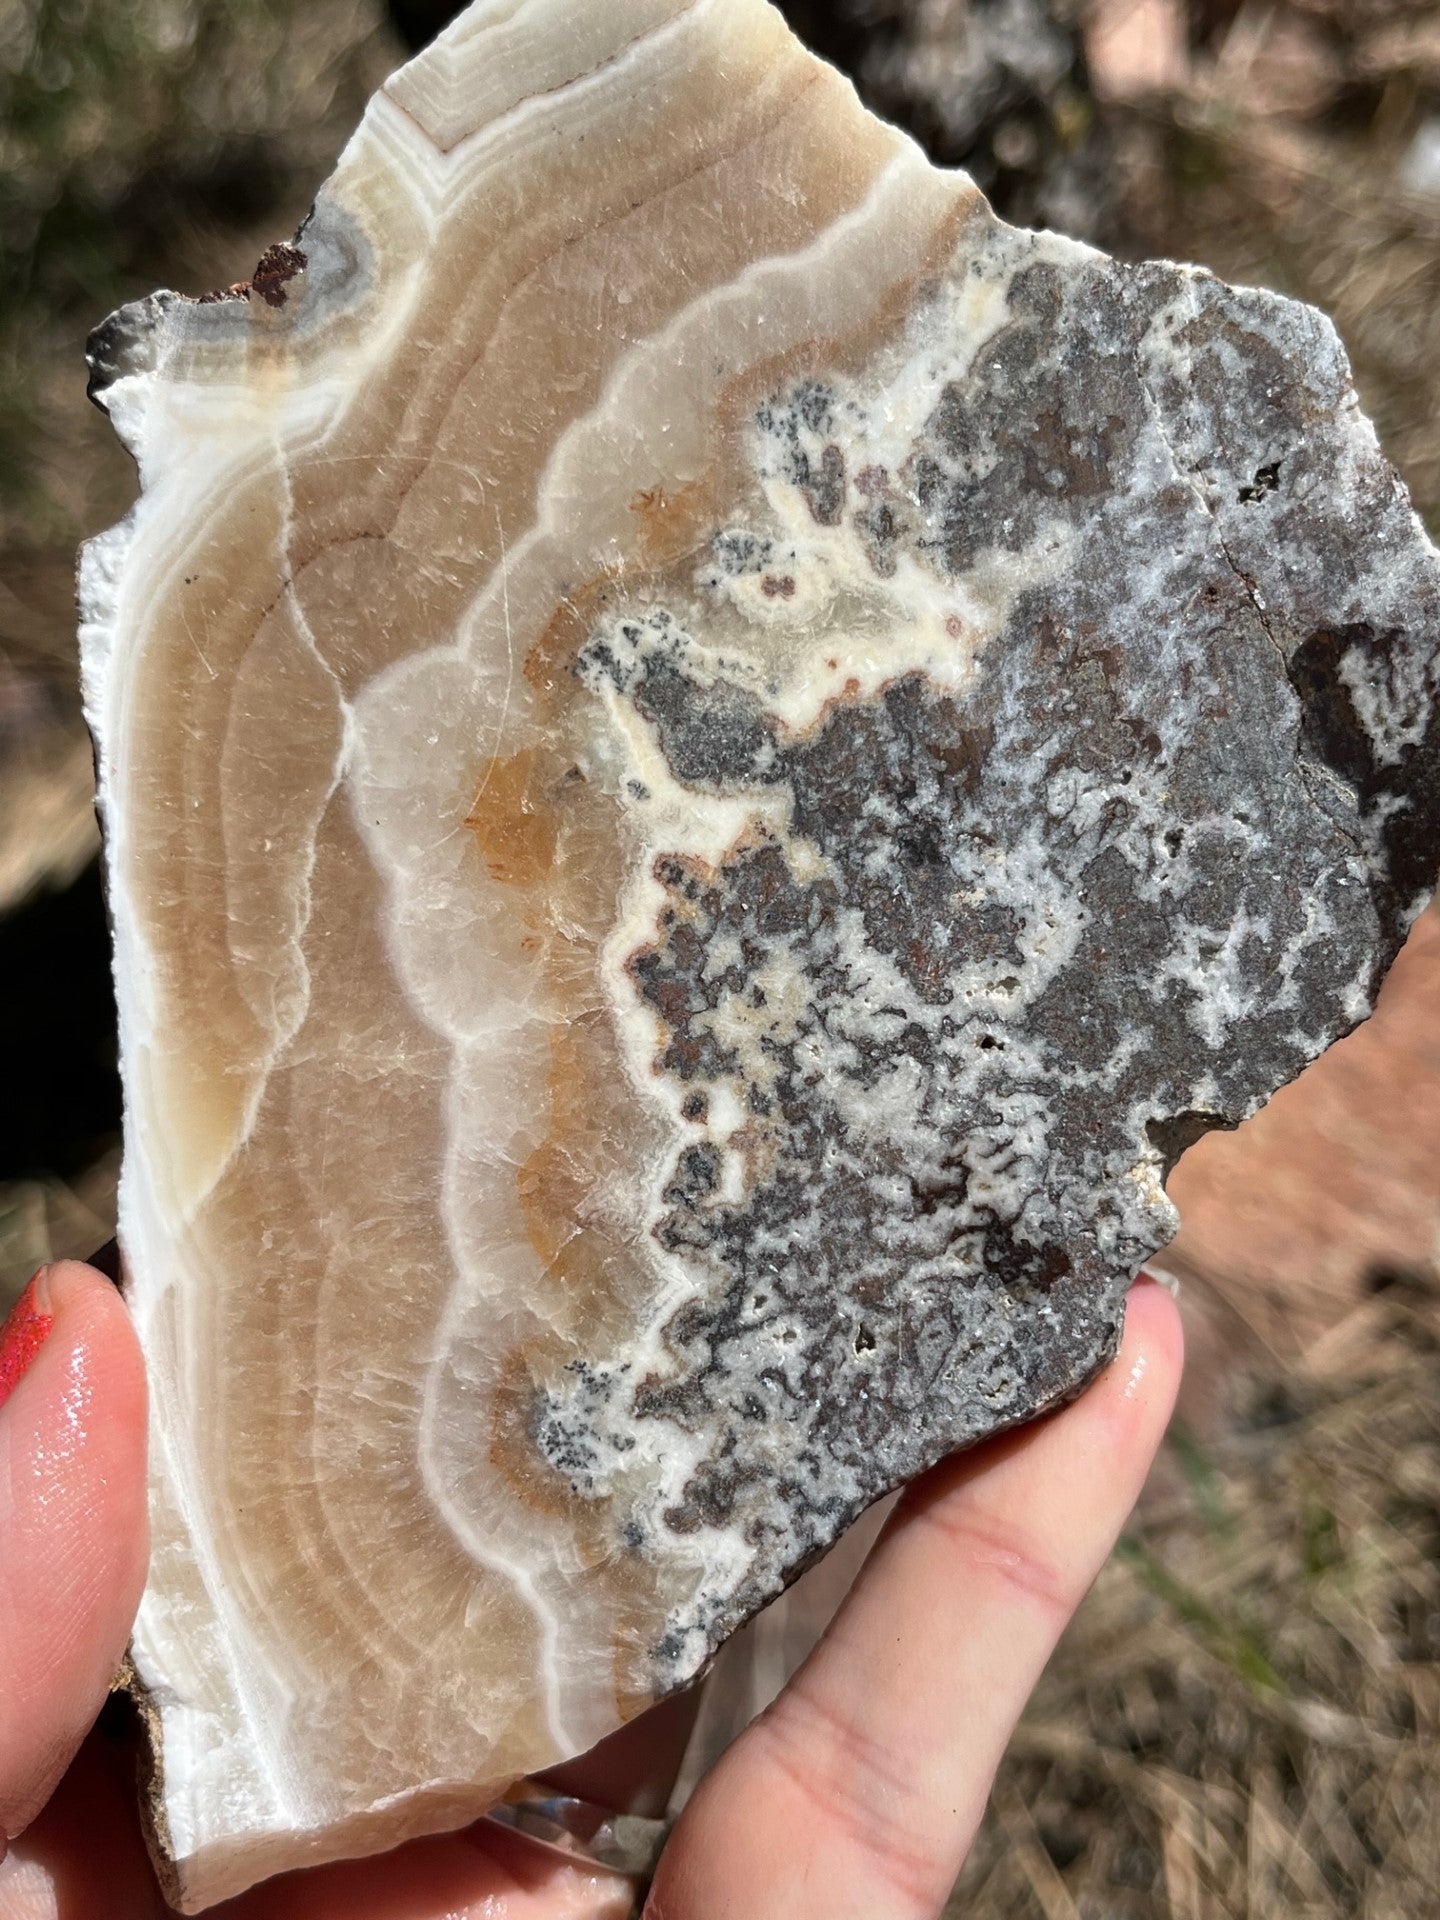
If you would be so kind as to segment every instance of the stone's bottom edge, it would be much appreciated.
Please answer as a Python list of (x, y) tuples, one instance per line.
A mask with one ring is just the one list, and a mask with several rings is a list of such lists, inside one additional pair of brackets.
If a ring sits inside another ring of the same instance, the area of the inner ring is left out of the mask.
[(396, 1826), (394, 1801), (313, 1834), (269, 1833), (209, 1845), (184, 1859), (167, 1861), (162, 1891), (180, 1914), (199, 1914), (264, 1882), (292, 1873), (388, 1853), (410, 1841), (458, 1831), (484, 1816), (512, 1782), (506, 1780), (481, 1786), (448, 1783), (421, 1788), (403, 1798), (407, 1816)]
[(162, 1765), (162, 1715), (127, 1654), (115, 1689), (129, 1695), (141, 1721), (143, 1736), (139, 1792), (142, 1833), (163, 1899), (179, 1914), (199, 1914), (282, 1875), (388, 1853), (412, 1840), (459, 1831), (486, 1815), (514, 1782), (507, 1776), (488, 1781), (432, 1782), (378, 1803), (346, 1820), (311, 1831), (271, 1830), (211, 1842), (196, 1851), (177, 1856), (165, 1812)]
[[(514, 1784), (515, 1775), (486, 1780), (431, 1782), (377, 1803), (337, 1823), (308, 1831), (271, 1829), (214, 1840), (187, 1854), (176, 1855), (166, 1818), (163, 1785), (163, 1715), (128, 1657), (117, 1683), (135, 1702), (145, 1735), (141, 1796), (142, 1823), (152, 1864), (165, 1899), (180, 1914), (200, 1914), (277, 1876), (388, 1853), (412, 1840), (457, 1831), (482, 1818)], [(1113, 1295), (1097, 1305), (1098, 1337), (1088, 1362), (1040, 1407), (958, 1446), (937, 1447), (921, 1465), (877, 1491), (840, 1531), (847, 1531), (866, 1510), (959, 1452), (966, 1452), (1059, 1411), (1079, 1398), (1114, 1360), (1123, 1335), (1125, 1302), (1133, 1277), (1115, 1281)], [(821, 1552), (796, 1562), (773, 1592), (747, 1606), (746, 1619), (791, 1586), (840, 1537), (838, 1533)], [(655, 1702), (704, 1681), (723, 1641), (711, 1646), (695, 1672), (657, 1691)]]

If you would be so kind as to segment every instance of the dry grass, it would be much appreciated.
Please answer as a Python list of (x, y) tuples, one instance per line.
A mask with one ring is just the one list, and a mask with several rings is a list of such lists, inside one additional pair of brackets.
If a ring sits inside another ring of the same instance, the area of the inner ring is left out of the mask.
[(1137, 1522), (1091, 1595), (1026, 1716), (951, 1912), (968, 1920), (1413, 1920), (1435, 1911), (1440, 1877), (1440, 1431), (1440, 1293), (1432, 1280), (1389, 1287), (1378, 1312), (1368, 1309), (1360, 1377), (1312, 1379), (1302, 1362), (1287, 1380), (1252, 1379), (1247, 1422), (1208, 1448), (1177, 1437)]

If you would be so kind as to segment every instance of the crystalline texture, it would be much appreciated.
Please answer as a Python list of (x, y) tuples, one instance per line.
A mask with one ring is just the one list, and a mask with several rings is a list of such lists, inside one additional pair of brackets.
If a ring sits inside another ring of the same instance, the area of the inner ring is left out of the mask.
[(963, 176), (934, 172), (757, 0), (484, 0), (380, 92), (295, 245), (269, 250), (246, 296), (153, 299), (115, 315), (93, 343), (96, 391), (141, 464), (140, 504), (84, 554), (85, 672), (107, 833), (128, 1112), (121, 1223), (131, 1296), (152, 1370), (155, 1557), (133, 1656), (157, 1751), (155, 1834), (176, 1894), (193, 1911), (270, 1873), (470, 1819), (514, 1777), (578, 1750), (699, 1669), (722, 1638), (879, 1494), (944, 1453), (1070, 1397), (1113, 1350), (1127, 1277), (1173, 1230), (1163, 1168), (1205, 1126), (1234, 1122), (1361, 1016), (1436, 867), (1438, 564), (1356, 404), (1336, 337), (1314, 312), (1174, 266), (1122, 267), (1076, 244), (1001, 227)]

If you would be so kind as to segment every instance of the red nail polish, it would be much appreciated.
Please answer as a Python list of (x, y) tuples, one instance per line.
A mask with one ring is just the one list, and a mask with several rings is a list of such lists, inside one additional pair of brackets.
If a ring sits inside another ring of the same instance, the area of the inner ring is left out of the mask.
[(34, 1276), (0, 1330), (0, 1408), (7, 1401), (35, 1357), (53, 1325), (54, 1317), (48, 1310), (48, 1291), (44, 1285), (45, 1269), (41, 1268)]

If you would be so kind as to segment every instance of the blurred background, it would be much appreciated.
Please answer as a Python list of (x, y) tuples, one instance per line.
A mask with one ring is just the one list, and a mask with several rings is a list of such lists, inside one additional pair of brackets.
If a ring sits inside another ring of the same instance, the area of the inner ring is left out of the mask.
[[(1372, 1019), (1235, 1134), (1206, 1136), (1171, 1178), (1183, 1229), (1162, 1263), (1181, 1280), (1193, 1358), (1181, 1414), (1136, 1520), (1064, 1645), (1023, 1724), (953, 1910), (979, 1920), (1418, 1920), (1440, 1904), (1440, 913), (1422, 917)], [(456, 9), (439, 0), (4, 0), (0, 5), (0, 1071), (0, 1308), (44, 1258), (92, 1251), (112, 1235), (119, 1115), (106, 927), (74, 648), (73, 549), (124, 512), (134, 491), (130, 463), (84, 394), (83, 339), (110, 307), (164, 284), (192, 293), (246, 278), (264, 245), (293, 231), (376, 83)], [(1433, 535), (1440, 531), (1440, 7), (1418, 0), (785, 0), (795, 28), (944, 163), (968, 166), (1009, 219), (1055, 227), (1132, 257), (1164, 253), (1317, 302), (1332, 315), (1351, 353), (1361, 394)]]

